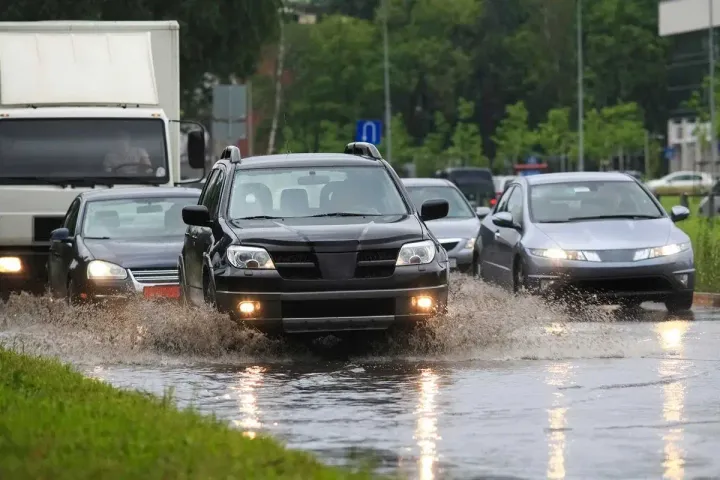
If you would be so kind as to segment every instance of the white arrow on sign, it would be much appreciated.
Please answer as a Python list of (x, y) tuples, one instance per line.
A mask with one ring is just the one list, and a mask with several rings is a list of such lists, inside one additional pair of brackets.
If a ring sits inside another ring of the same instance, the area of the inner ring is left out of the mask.
[(377, 131), (374, 122), (365, 122), (362, 129), (363, 134), (362, 139), (363, 143), (368, 141), (367, 128), (370, 127), (372, 132), (372, 134), (370, 138), (374, 140), (377, 138)]

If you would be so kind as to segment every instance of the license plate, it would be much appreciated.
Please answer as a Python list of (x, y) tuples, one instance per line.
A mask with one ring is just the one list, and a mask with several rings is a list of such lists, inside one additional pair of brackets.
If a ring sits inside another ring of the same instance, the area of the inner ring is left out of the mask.
[(449, 260), (450, 264), (450, 268), (457, 268), (457, 259), (453, 258), (450, 258)]
[(144, 287), (143, 291), (144, 297), (149, 298), (175, 298), (175, 299), (180, 297), (180, 285), (167, 285), (163, 286), (160, 286), (150, 286)]

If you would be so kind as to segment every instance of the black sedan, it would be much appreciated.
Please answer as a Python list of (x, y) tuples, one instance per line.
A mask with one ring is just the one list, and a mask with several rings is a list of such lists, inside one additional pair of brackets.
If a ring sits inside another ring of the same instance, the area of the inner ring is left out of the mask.
[(50, 289), (54, 296), (73, 302), (123, 297), (134, 294), (175, 298), (179, 297), (177, 257), (181, 249), (186, 227), (182, 219), (182, 207), (196, 204), (200, 193), (198, 189), (163, 187), (119, 188), (83, 192), (74, 199), (65, 216), (62, 227), (52, 231), (48, 274)]
[(525, 289), (549, 296), (579, 295), (585, 301), (636, 307), (644, 301), (663, 301), (670, 312), (689, 311), (693, 301), (695, 270), (692, 246), (689, 237), (674, 224), (687, 218), (690, 212), (683, 206), (673, 206), (669, 215), (647, 188), (629, 174), (605, 172), (545, 174), (518, 178), (503, 195), (492, 213), (483, 220), (477, 247), (478, 254), (475, 271), (481, 278), (502, 284), (514, 290)]

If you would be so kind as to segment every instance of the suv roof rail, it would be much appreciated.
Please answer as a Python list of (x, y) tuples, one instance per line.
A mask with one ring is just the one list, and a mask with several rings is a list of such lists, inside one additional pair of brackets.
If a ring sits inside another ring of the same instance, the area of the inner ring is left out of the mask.
[(351, 142), (353, 143), (348, 143), (345, 147), (344, 153), (347, 154), (371, 158), (377, 160), (381, 160), (382, 157), (376, 146), (371, 143), (365, 142)]
[(241, 159), (242, 159), (240, 151), (238, 147), (233, 145), (225, 147), (221, 154), (220, 159), (229, 159), (233, 163), (241, 163)]

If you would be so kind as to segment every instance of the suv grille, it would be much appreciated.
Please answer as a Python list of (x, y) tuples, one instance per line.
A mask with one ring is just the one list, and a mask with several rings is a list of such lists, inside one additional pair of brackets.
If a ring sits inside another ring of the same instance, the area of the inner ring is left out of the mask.
[(355, 271), (355, 278), (373, 278), (388, 277), (394, 274), (399, 249), (380, 249), (378, 250), (366, 250), (358, 252), (357, 261), (357, 265)]
[(142, 284), (179, 284), (179, 275), (177, 269), (139, 269), (135, 270), (133, 269), (129, 271), (136, 281)]
[(320, 270), (318, 264), (315, 254), (308, 252), (270, 252), (271, 257), (280, 276), (286, 279), (309, 280), (321, 278)]

